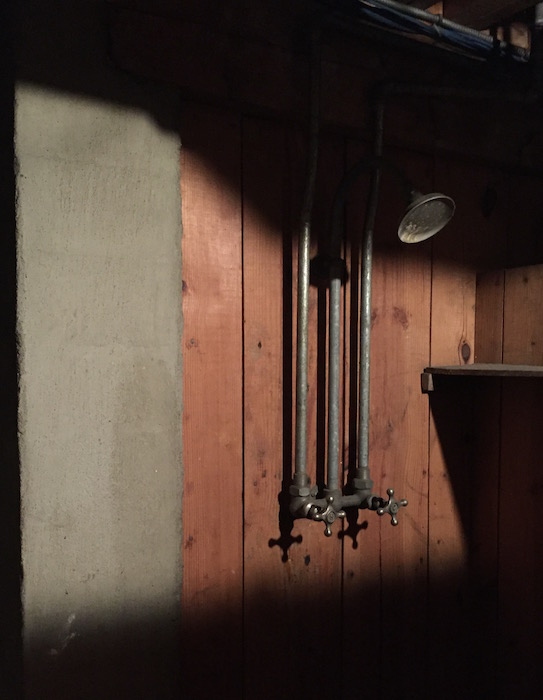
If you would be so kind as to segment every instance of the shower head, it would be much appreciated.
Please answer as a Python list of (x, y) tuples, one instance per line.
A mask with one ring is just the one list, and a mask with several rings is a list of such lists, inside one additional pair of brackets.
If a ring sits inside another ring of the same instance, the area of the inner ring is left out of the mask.
[(398, 227), (398, 235), (401, 241), (408, 243), (416, 243), (426, 240), (441, 230), (451, 219), (455, 210), (455, 204), (452, 198), (440, 193), (432, 193), (424, 195), (415, 191), (411, 195), (411, 201)]

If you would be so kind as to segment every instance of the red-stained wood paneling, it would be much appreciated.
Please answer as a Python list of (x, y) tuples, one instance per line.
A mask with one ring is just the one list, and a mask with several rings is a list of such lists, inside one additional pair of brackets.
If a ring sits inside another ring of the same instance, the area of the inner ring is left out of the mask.
[[(347, 513), (343, 541), (343, 664), (342, 675), (345, 700), (357, 700), (360, 693), (361, 671), (363, 667), (364, 687), (369, 696), (378, 697), (382, 686), (381, 621), (381, 591), (379, 522), (376, 514), (366, 511), (352, 512)], [(358, 422), (357, 404), (358, 396), (359, 328), (359, 287), (362, 274), (359, 249), (363, 231), (369, 180), (367, 174), (354, 185), (346, 206), (346, 260), (351, 270), (345, 291), (346, 325), (345, 340), (346, 376), (349, 380), (345, 387), (345, 399), (348, 419), (345, 426), (344, 439), (345, 465), (352, 470), (356, 467), (357, 453), (356, 431)], [(347, 163), (350, 168), (361, 158), (368, 154), (369, 147), (350, 141), (347, 151)]]
[(503, 351), (504, 362), (514, 364), (543, 365), (543, 265), (534, 265), (505, 271)]
[(543, 450), (543, 385), (540, 380), (528, 379), (516, 382), (504, 380), (501, 432), (500, 517), (499, 526), (499, 590), (498, 681), (503, 699), (516, 694), (530, 698), (537, 698), (543, 679), (543, 669), (541, 663), (541, 636), (543, 632), (543, 597), (541, 591), (541, 582), (543, 574), (543, 560), (541, 540), (539, 531), (540, 515), (539, 507), (543, 485), (541, 458)]
[(304, 577), (304, 560), (299, 546), (290, 548), (288, 561), (282, 562), (283, 551), (279, 543), (273, 547), (273, 540), (280, 540), (279, 499), (283, 486), (285, 453), (284, 437), (285, 415), (284, 395), (289, 393), (290, 372), (285, 372), (284, 353), (290, 354), (290, 347), (284, 348), (283, 331), (285, 305), (290, 312), (289, 297), (284, 301), (284, 285), (290, 283), (289, 266), (284, 265), (285, 249), (290, 253), (288, 218), (290, 193), (285, 184), (285, 172), (288, 168), (287, 149), (287, 133), (281, 125), (247, 119), (244, 123), (243, 161), (244, 339), (244, 367), (245, 379), (244, 402), (244, 429), (245, 497), (244, 506), (245, 598), (244, 602), (245, 662), (244, 686), (246, 697), (271, 699), (280, 695), (283, 684), (300, 694), (301, 674), (296, 674), (296, 660), (291, 644), (299, 632), (298, 610), (303, 608), (299, 588), (292, 582)]
[[(397, 235), (398, 222), (405, 208), (405, 200), (397, 182), (384, 171), (375, 236), (375, 257), (372, 314), (374, 319), (372, 335), (370, 464), (374, 477), (376, 492), (386, 496), (386, 488), (394, 487), (395, 497), (408, 499), (408, 506), (398, 514), (399, 525), (393, 528), (388, 517), (379, 518), (382, 595), (381, 642), (382, 648), (383, 681), (399, 678), (405, 697), (415, 697), (423, 692), (427, 674), (425, 661), (426, 639), (428, 508), (428, 401), (421, 395), (418, 368), (429, 360), (431, 288), (431, 241), (410, 245), (399, 242)], [(432, 191), (433, 160), (396, 151), (392, 156), (421, 191)]]
[[(530, 293), (530, 274), (503, 268), (543, 262), (541, 180), (514, 175), (509, 183), (495, 171), (473, 164), (478, 159), (540, 168), (540, 113), (531, 106), (403, 97), (386, 102), (386, 141), (411, 150), (391, 153), (421, 186), (430, 182), (435, 161), (433, 188), (454, 196), (458, 209), (453, 223), (432, 242), (408, 249), (397, 242), (394, 229), (402, 206), (393, 183), (384, 175), (376, 233), (373, 308), (370, 460), (376, 494), (391, 486), (410, 501), (395, 529), (372, 513), (355, 513), (326, 540), (321, 523), (289, 520), (287, 491), (292, 466), (297, 230), (305, 172), (306, 135), (294, 127), (306, 122), (308, 98), (308, 23), (315, 6), (310, 0), (279, 4), (241, 1), (109, 0), (110, 56), (126, 72), (175, 85), (193, 104), (183, 107), (181, 170), (183, 221), (184, 490), (183, 505), (183, 697), (234, 700), (275, 700), (283, 695), (332, 695), (340, 700), (389, 696), (446, 698), (536, 696), (541, 683), (538, 653), (543, 609), (538, 587), (543, 572), (537, 534), (541, 480), (541, 388), (536, 381), (445, 379), (429, 405), (417, 382), (426, 364), (460, 364), (474, 361), (535, 361), (543, 343), (536, 323), (540, 290)], [(385, 79), (443, 84), (449, 71), (439, 59), (426, 62), (344, 33), (327, 30), (322, 34), (322, 124), (337, 136), (322, 139), (314, 217), (313, 254), (328, 231), (331, 201), (344, 168), (368, 148), (346, 139), (369, 135), (367, 94), (375, 83)], [(359, 260), (356, 245), (364, 219), (367, 183), (361, 182), (351, 195), (346, 220), (346, 257), (352, 269), (344, 290), (342, 411), (343, 469), (354, 466), (357, 385)], [(323, 476), (326, 447), (326, 290), (310, 288), (308, 468), (313, 480)], [(512, 10), (528, 3), (447, 0), (444, 15), (486, 24), (507, 6)], [(508, 299), (504, 290), (508, 277), (520, 291)]]
[(476, 313), (475, 336), (475, 362), (484, 363), (501, 363), (503, 359), (504, 288), (505, 278), (504, 270), (493, 271), (477, 275), (476, 290)]
[[(110, 58), (116, 67), (135, 76), (177, 86), (184, 98), (243, 110), (247, 113), (271, 116), (300, 124), (305, 122), (308, 102), (310, 37), (312, 22), (323, 20), (318, 1), (308, 0), (275, 3), (270, 0), (226, 0), (222, 3), (166, 0), (110, 0), (108, 16)], [(390, 143), (428, 153), (456, 154), (473, 163), (480, 161), (541, 169), (541, 143), (537, 135), (540, 123), (540, 110), (506, 100), (470, 102), (463, 99), (425, 99), (403, 96), (390, 99), (387, 117), (387, 137)], [(347, 130), (362, 138), (370, 136), (366, 97), (377, 83), (388, 81), (442, 85), (457, 82), (448, 60), (454, 54), (437, 51), (429, 58), (353, 32), (339, 32), (325, 20), (322, 35), (322, 88), (321, 113), (323, 127)], [(426, 48), (413, 40), (413, 48)]]
[[(482, 441), (474, 440), (478, 430), (486, 435), (498, 427), (499, 407), (493, 405), (478, 428), (474, 427), (480, 419), (481, 396), (473, 394), (477, 389), (467, 381), (447, 383), (447, 390), (432, 397), (429, 462), (429, 665), (432, 686), (444, 697), (457, 697), (465, 692), (466, 678), (473, 673), (474, 659), (480, 658), (476, 630), (484, 626), (495, 629), (496, 611), (492, 602), (482, 604), (476, 616), (473, 612), (481, 581), (497, 563), (497, 523), (498, 453), (495, 440), (487, 443), (488, 459), (483, 460), (479, 450)], [(453, 221), (434, 241), (431, 330), (431, 364), (461, 364), (474, 362), (477, 271), (502, 264), (505, 249), (507, 198), (504, 193), (506, 182), (496, 179), (494, 172), (458, 164), (441, 164), (436, 170), (435, 188), (449, 193), (456, 201), (457, 209)], [(499, 386), (497, 396), (491, 386), (486, 399), (499, 402)], [(493, 675), (491, 669), (482, 668), (477, 680)], [(483, 510), (478, 495), (482, 492), (486, 493)], [(476, 627), (471, 620), (479, 620)]]
[(241, 172), (239, 119), (223, 112), (216, 112), (187, 106), (183, 112), (182, 131), (181, 186), (183, 224), (184, 404), (183, 423), (184, 445), (183, 549), (184, 559), (183, 586), (183, 683), (188, 697), (213, 697), (219, 687), (222, 697), (237, 700), (241, 695), (242, 669), (243, 516), (242, 307)]
[[(540, 642), (543, 631), (543, 596), (540, 591), (543, 574), (543, 549), (539, 535), (539, 505), (543, 488), (543, 472), (541, 466), (541, 455), (543, 451), (543, 386), (540, 381), (531, 379), (517, 382), (503, 381), (501, 428), (500, 514), (499, 531), (499, 633), (498, 637), (499, 681), (505, 697), (515, 693), (535, 698), (543, 678), (540, 649)], [(508, 363), (541, 364), (543, 360), (543, 341), (541, 296), (543, 288), (543, 266), (537, 265), (505, 271), (503, 342), (503, 362)], [(536, 214), (538, 210), (537, 202), (531, 202)]]
[[(458, 208), (454, 223), (432, 242), (406, 248), (395, 237), (401, 205), (394, 182), (384, 175), (376, 234), (373, 303), (370, 460), (377, 494), (391, 486), (409, 502), (396, 529), (373, 513), (361, 512), (325, 539), (321, 523), (289, 520), (287, 490), (292, 464), (296, 265), (296, 236), (305, 171), (306, 137), (287, 125), (206, 108), (186, 107), (182, 127), (183, 268), (184, 286), (184, 572), (183, 595), (185, 691), (207, 697), (262, 699), (331, 689), (343, 700), (356, 700), (363, 690), (381, 698), (396, 683), (407, 697), (425, 697), (430, 689), (444, 698), (470, 697), (465, 688), (482, 695), (510, 687), (518, 669), (535, 679), (534, 635), (525, 631), (531, 608), (539, 610), (536, 587), (541, 562), (533, 536), (539, 480), (536, 466), (538, 389), (509, 387), (504, 395), (499, 381), (449, 378), (428, 403), (419, 386), (420, 371), (428, 364), (456, 364), (473, 361), (477, 271), (504, 265), (508, 199), (493, 172), (454, 164), (436, 168), (433, 187), (454, 195)], [(357, 383), (357, 288), (359, 275), (356, 243), (363, 221), (367, 183), (361, 181), (349, 200), (346, 221), (346, 256), (352, 268), (345, 289), (343, 390), (343, 468), (353, 460)], [(326, 384), (326, 292), (310, 288), (309, 469), (313, 480), (322, 472), (326, 443), (324, 392)], [(322, 141), (315, 211), (313, 253), (318, 239), (327, 236), (331, 201), (345, 167), (367, 149), (349, 142), (345, 155), (341, 137)], [(481, 340), (490, 334), (501, 350), (503, 288), (494, 299), (491, 274), (482, 306), (493, 318), (477, 324)], [(432, 182), (433, 161), (413, 153), (391, 152), (423, 189)], [(519, 487), (526, 506), (521, 526), (514, 495)], [(527, 595), (511, 604), (511, 597), (524, 586)], [(514, 440), (528, 430), (520, 450)], [(519, 535), (528, 550), (518, 548)]]
[[(283, 576), (288, 577), (288, 604), (283, 610), (290, 620), (289, 650), (291, 687), (302, 693), (315, 686), (315, 679), (321, 677), (325, 668), (330, 677), (340, 678), (341, 643), (335, 629), (340, 622), (342, 570), (340, 526), (336, 525), (333, 537), (325, 538), (323, 524), (297, 519), (293, 524), (292, 536), (300, 539), (289, 550), (288, 561), (283, 563)], [(311, 286), (309, 295), (308, 398), (307, 469), (313, 484), (322, 479), (326, 449), (325, 399), (326, 295), (324, 290)], [(293, 333), (292, 346), (284, 351), (291, 352), (293, 372), (297, 363), (293, 351), (296, 335), (297, 244), (303, 189), (306, 171), (307, 141), (305, 133), (288, 130), (288, 149), (292, 190), (289, 211), (292, 259), (291, 315)], [(323, 139), (320, 150), (313, 222), (311, 253), (312, 257), (317, 253), (319, 239), (327, 235), (332, 197), (343, 172), (343, 150), (341, 141)], [(294, 424), (294, 403), (295, 389), (293, 376), (290, 402)], [(275, 556), (276, 567), (282, 564), (277, 550)]]

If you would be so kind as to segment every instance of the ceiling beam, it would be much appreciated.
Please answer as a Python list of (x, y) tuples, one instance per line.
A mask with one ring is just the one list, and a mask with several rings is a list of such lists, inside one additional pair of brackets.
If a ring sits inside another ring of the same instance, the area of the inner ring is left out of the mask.
[(537, 4), (532, 0), (444, 0), (444, 16), (448, 19), (464, 25), (480, 29), (484, 29), (496, 24), (505, 23), (518, 13)]
[(435, 0), (433, 2), (430, 0), (401, 0), (405, 4), (421, 9), (428, 9), (435, 4)]

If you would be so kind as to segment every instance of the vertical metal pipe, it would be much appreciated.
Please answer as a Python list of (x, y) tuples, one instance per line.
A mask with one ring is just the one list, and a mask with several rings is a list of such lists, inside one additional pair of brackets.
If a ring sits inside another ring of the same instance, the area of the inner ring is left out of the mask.
[(304, 486), (306, 481), (307, 461), (307, 393), (308, 371), (308, 318), (309, 296), (309, 263), (310, 229), (309, 223), (307, 222), (303, 225), (300, 235), (298, 250), (297, 318), (296, 379), (296, 414), (295, 445), (295, 464), (294, 483), (299, 486)]
[(358, 471), (363, 470), (369, 479), (369, 431), (370, 409), (370, 348), (373, 248), (373, 238), (381, 173), (381, 162), (383, 147), (384, 102), (382, 98), (376, 102), (374, 154), (376, 161), (376, 166), (372, 174), (368, 204), (366, 213), (362, 246), (362, 264), (360, 326), (359, 394), (358, 451)]
[(341, 304), (341, 278), (336, 277), (330, 280), (329, 293), (329, 335), (328, 372), (328, 427), (327, 460), (327, 486), (330, 491), (338, 489), (339, 485), (338, 479), (339, 465), (339, 409), (340, 397), (339, 393), (340, 387), (340, 326)]
[(360, 327), (359, 390), (359, 412), (358, 435), (358, 469), (367, 469), (369, 464), (369, 433), (370, 391), (369, 383), (370, 375), (370, 342), (371, 320), (371, 301), (373, 238), (373, 225), (365, 227), (362, 251), (362, 269), (361, 292)]
[[(359, 378), (360, 384), (359, 403), (358, 458), (358, 467), (353, 484), (358, 491), (367, 492), (367, 498), (371, 495), (372, 484), (368, 467), (369, 437), (369, 373), (370, 351), (371, 309), (371, 285), (373, 230), (376, 212), (380, 173), (382, 168), (387, 164), (382, 157), (383, 106), (381, 100), (377, 107), (376, 135), (373, 155), (364, 157), (351, 168), (344, 177), (336, 193), (333, 206), (332, 229), (330, 252), (333, 264), (339, 262), (341, 243), (341, 225), (343, 210), (347, 196), (356, 180), (366, 171), (372, 171), (373, 175), (366, 215), (362, 248), (361, 317), (360, 335), (361, 341)], [(339, 430), (339, 346), (340, 324), (340, 280), (333, 280), (330, 286), (330, 314), (329, 329), (330, 337), (329, 366), (329, 382), (328, 467), (328, 487), (331, 491), (338, 484)], [(338, 384), (337, 389), (335, 384), (336, 376)]]
[(302, 210), (298, 249), (297, 315), (296, 378), (295, 460), (294, 485), (300, 487), (306, 486), (308, 482), (307, 471), (307, 404), (308, 382), (308, 339), (310, 242), (311, 238), (311, 216), (313, 207), (318, 157), (319, 121), (320, 58), (319, 45), (319, 31), (315, 29), (312, 35), (310, 104), (310, 131), (307, 173)]

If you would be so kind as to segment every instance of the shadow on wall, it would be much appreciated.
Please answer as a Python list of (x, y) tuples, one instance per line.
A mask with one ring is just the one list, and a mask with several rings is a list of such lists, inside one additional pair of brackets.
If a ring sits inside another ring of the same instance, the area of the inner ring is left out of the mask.
[[(274, 700), (285, 695), (299, 697), (327, 692), (341, 700), (356, 700), (367, 697), (385, 700), (396, 687), (402, 697), (418, 700), (435, 697), (472, 700), (490, 696), (506, 700), (518, 694), (536, 700), (543, 679), (539, 660), (542, 602), (538, 590), (537, 536), (533, 518), (537, 515), (537, 500), (527, 501), (519, 530), (514, 485), (504, 474), (501, 498), (495, 424), (501, 402), (491, 403), (493, 412), (474, 424), (475, 411), (501, 392), (501, 387), (488, 380), (476, 391), (466, 382), (431, 400), (454, 488), (463, 509), (465, 559), (458, 565), (434, 554), (436, 569), (396, 585), (392, 568), (356, 581), (364, 572), (345, 571), (349, 586), (339, 584), (340, 571), (334, 579), (316, 577), (318, 586), (300, 586), (301, 572), (322, 566), (318, 555), (337, 544), (338, 530), (330, 541), (320, 537), (320, 525), (305, 522), (306, 527), (319, 528), (319, 544), (308, 557), (304, 548), (294, 544), (289, 551), (290, 561), (282, 561), (280, 549), (274, 548), (275, 570), (257, 586), (244, 588), (244, 611), (210, 605), (197, 618), (189, 614), (180, 640), (175, 613), (135, 602), (127, 614), (125, 603), (103, 612), (89, 604), (87, 618), (67, 615), (62, 625), (49, 626), (50, 620), (27, 642), (27, 696), (35, 700), (95, 700), (183, 699)], [(522, 450), (524, 481), (538, 483), (538, 462), (527, 457), (542, 440), (525, 411), (516, 422), (528, 426)], [(375, 518), (358, 537), (357, 556), (363, 563), (371, 541), (377, 537), (381, 521)], [(523, 399), (530, 398), (541, 406), (541, 391), (525, 386)], [(498, 537), (497, 505), (500, 498), (502, 510), (509, 513)], [(505, 458), (514, 466), (510, 448), (504, 448)], [(213, 601), (214, 590), (199, 592)], [(458, 400), (465, 408), (459, 421)], [(392, 536), (401, 537), (402, 523)], [(153, 568), (153, 552), (149, 551), (149, 566)], [(352, 548), (350, 539), (342, 546)]]
[(171, 620), (158, 612), (145, 614), (142, 610), (132, 618), (121, 612), (113, 611), (103, 616), (93, 613), (94, 622), (90, 627), (68, 617), (63, 635), (55, 635), (56, 646), (51, 647), (51, 639), (46, 635), (33, 639), (26, 651), (26, 696), (35, 700), (65, 700), (126, 699), (179, 698), (178, 655), (178, 638), (172, 631)]
[[(430, 507), (434, 509), (436, 539), (431, 543), (438, 566), (440, 553), (464, 549), (462, 569), (440, 584), (440, 593), (448, 603), (441, 607), (441, 614), (431, 622), (450, 634), (450, 659), (460, 650), (455, 641), (455, 630), (459, 622), (464, 624), (469, 636), (466, 640), (469, 655), (476, 661), (474, 672), (484, 675), (492, 667), (496, 697), (507, 699), (518, 693), (536, 699), (543, 677), (540, 661), (539, 641), (543, 632), (543, 597), (539, 594), (543, 563), (539, 533), (539, 497), (542, 487), (540, 460), (543, 444), (541, 429), (543, 390), (540, 380), (484, 378), (474, 379), (442, 377), (437, 381), (429, 403), (447, 470), (446, 474), (434, 474), (438, 492), (449, 481), (464, 530), (464, 542), (456, 543), (439, 539), (439, 523), (448, 513), (441, 514), (430, 483)], [(470, 684), (473, 677), (465, 676), (466, 684)], [(455, 592), (455, 581), (463, 583)]]
[[(93, 482), (90, 490), (80, 475), (80, 489), (70, 495), (56, 521), (36, 523), (33, 517), (24, 518), (26, 536), (33, 542), (39, 541), (32, 528), (43, 530), (52, 553), (52, 568), (34, 552), (25, 552), (26, 594), (24, 661), (24, 697), (36, 699), (135, 698), (179, 698), (179, 651), (181, 566), (178, 558), (181, 538), (177, 505), (182, 488), (179, 472), (168, 468), (177, 455), (180, 418), (175, 383), (163, 362), (138, 349), (121, 372), (115, 394), (118, 404), (109, 428), (115, 437), (107, 475), (100, 472), (89, 477)], [(36, 569), (35, 558), (43, 565), (43, 585)], [(87, 404), (90, 422), (93, 417), (92, 405)], [(94, 372), (87, 352), (87, 370)]]
[[(242, 620), (228, 610), (211, 610), (184, 633), (182, 675), (175, 673), (178, 643), (172, 616), (159, 608), (127, 615), (123, 609), (89, 614), (89, 620), (71, 619), (69, 613), (54, 632), (36, 633), (27, 646), (27, 697), (54, 699), (216, 698), (240, 700), (245, 685), (245, 700), (274, 700), (288, 693), (304, 696), (328, 689), (332, 677), (335, 696), (348, 700), (366, 696), (387, 697), (391, 687), (407, 688), (403, 697), (422, 698), (434, 695), (454, 699), (499, 695), (496, 648), (489, 640), (496, 624), (496, 592), (490, 583), (488, 600), (477, 576), (466, 584), (462, 572), (452, 571), (443, 579), (432, 581), (431, 602), (423, 619), (415, 619), (416, 610), (425, 609), (429, 593), (426, 586), (407, 592), (377, 580), (351, 596), (323, 584), (318, 593), (310, 591), (301, 599), (280, 599), (274, 589), (248, 590), (244, 620), (245, 646), (241, 644), (237, 628)], [(148, 111), (164, 129), (177, 130), (176, 96), (171, 91), (127, 80), (108, 67), (101, 2), (30, 0), (21, 11), (18, 62), (19, 79), (55, 90), (81, 94)], [(9, 669), (6, 698), (17, 698), (20, 678), (20, 599), (19, 460), (17, 442), (17, 401), (15, 325), (15, 234), (13, 164), (13, 112), (2, 109), (2, 196), (4, 236), (1, 258), (3, 267), (2, 339), (5, 376), (2, 402), (3, 466), (0, 471), (2, 568), (2, 664)], [(4, 104), (13, 104), (12, 64), (7, 56), (7, 81), (2, 83)], [(529, 698), (530, 684), (537, 677), (528, 673), (518, 682)], [(357, 631), (345, 641), (342, 632), (355, 615)], [(338, 629), (331, 611), (342, 607), (344, 614)], [(341, 683), (347, 667), (358, 680)], [(153, 570), (153, 548), (149, 546), (149, 569)], [(277, 566), (287, 566), (276, 548)], [(378, 625), (367, 624), (368, 609)], [(508, 638), (514, 641), (516, 630), (511, 625)], [(396, 624), (392, 611), (405, 618)], [(267, 533), (269, 540), (277, 537), (278, 531)], [(400, 635), (396, 625), (406, 623)], [(377, 607), (364, 601), (379, 601)], [(363, 541), (358, 550), (363, 557)]]
[(21, 613), (20, 596), (21, 566), (19, 459), (17, 424), (18, 389), (17, 380), (16, 309), (15, 183), (14, 176), (14, 94), (13, 39), (11, 32), (13, 25), (12, 3), (8, 1), (0, 5), (0, 217), (0, 353), (0, 384), (3, 390), (0, 404), (0, 546), (0, 696), (8, 698), (17, 698), (21, 676)]
[[(34, 487), (41, 479), (51, 486), (47, 494), (26, 494), (24, 532), (26, 539), (26, 585), (24, 681), (22, 639), (20, 462), (18, 444), (15, 179), (14, 174), (14, 82), (67, 94), (66, 122), (85, 149), (84, 128), (69, 110), (71, 96), (77, 106), (79, 95), (150, 114), (160, 127), (177, 133), (178, 99), (173, 91), (128, 79), (108, 64), (103, 0), (60, 2), (29, 0), (12, 12), (12, 3), (4, 2), (0, 9), (2, 80), (0, 195), (2, 206), (1, 293), (2, 425), (0, 484), (0, 592), (0, 698), (19, 698), (174, 697), (178, 654), (176, 649), (180, 608), (179, 506), (174, 514), (163, 507), (165, 483), (178, 507), (181, 493), (179, 380), (161, 365), (161, 349), (168, 358), (179, 356), (177, 344), (166, 347), (180, 314), (160, 305), (167, 297), (156, 293), (153, 324), (138, 313), (138, 292), (144, 284), (126, 257), (126, 288), (114, 288), (117, 273), (93, 279), (93, 268), (87, 264), (73, 284), (88, 294), (74, 300), (75, 311), (87, 311), (87, 326), (76, 324), (75, 335), (96, 327), (91, 300), (109, 295), (118, 303), (124, 303), (126, 337), (114, 338), (117, 328), (106, 318), (101, 329), (118, 355), (103, 362), (104, 337), (88, 341), (84, 360), (77, 340), (72, 345), (73, 374), (60, 360), (70, 340), (55, 338), (59, 349), (44, 347), (48, 368), (54, 365), (64, 389), (83, 375), (82, 367), (94, 373), (93, 396), (119, 401), (109, 412), (106, 404), (90, 406), (89, 394), (59, 390), (52, 377), (40, 375), (39, 389), (51, 390), (51, 410), (69, 423), (68, 437), (56, 426), (41, 436), (60, 452), (74, 434), (69, 453), (82, 454), (87, 447), (95, 456), (113, 447), (99, 465), (108, 465), (99, 475), (79, 472), (89, 483), (81, 484), (74, 470), (50, 475), (39, 453), (22, 464)], [(108, 572), (110, 589), (98, 591), (89, 584), (75, 581), (75, 574), (90, 563), (110, 564), (115, 573)], [(55, 525), (54, 501), (59, 501), (60, 519), (72, 520), (73, 541), (61, 542), (64, 531)], [(163, 459), (171, 469), (158, 487), (144, 480)], [(163, 260), (173, 261), (173, 250), (161, 259), (144, 261), (150, 278), (159, 271), (168, 276)], [(39, 261), (49, 290), (55, 287), (57, 270), (50, 272), (47, 250)], [(80, 228), (83, 256), (74, 256), (77, 266), (90, 250), (92, 230)], [(111, 427), (106, 418), (116, 419), (118, 442), (106, 445), (102, 437)], [(47, 152), (39, 121), (31, 137)], [(75, 592), (76, 618), (62, 599)], [(94, 599), (101, 596), (108, 614), (96, 613)], [(135, 356), (147, 344), (154, 348), (155, 357)], [(120, 360), (128, 355), (133, 360), (123, 377)], [(178, 281), (170, 275), (162, 284), (170, 291)], [(110, 195), (123, 203), (123, 184)], [(67, 324), (62, 308), (49, 310)], [(120, 131), (121, 151), (131, 152)], [(60, 604), (41, 604), (49, 595)], [(53, 479), (59, 477), (60, 489), (55, 495)], [(63, 193), (50, 191), (58, 204)], [(104, 248), (111, 243), (104, 228)], [(119, 381), (119, 387), (108, 385), (112, 377)], [(127, 288), (136, 290), (128, 298), (123, 296)], [(81, 172), (88, 166), (83, 153)], [(23, 426), (28, 406), (22, 406)], [(38, 521), (39, 509), (46, 515)], [(161, 285), (153, 278), (153, 289)], [(161, 524), (167, 521), (167, 534)]]
[[(432, 413), (447, 469), (436, 469), (430, 476), (430, 510), (433, 523), (428, 562), (418, 571), (407, 563), (401, 542), (404, 519), (393, 533), (379, 535), (397, 541), (396, 560), (375, 567), (370, 554), (382, 522), (375, 518), (358, 534), (356, 556), (363, 563), (359, 570), (334, 571), (321, 565), (342, 534), (338, 530), (330, 540), (322, 539), (307, 556), (306, 531), (321, 525), (302, 522), (303, 540), (291, 544), (286, 562), (279, 548), (274, 548), (275, 563), (264, 570), (256, 587), (245, 586), (243, 618), (239, 609), (209, 608), (185, 625), (183, 639), (182, 697), (273, 700), (286, 694), (296, 697), (328, 693), (342, 700), (389, 697), (395, 688), (401, 697), (419, 700), (438, 697), (450, 700), (496, 697), (505, 700), (518, 695), (537, 700), (543, 678), (540, 660), (543, 602), (540, 592), (542, 565), (538, 532), (540, 475), (542, 389), (535, 381), (518, 385), (493, 379), (476, 382), (452, 380), (442, 383), (431, 398)], [(450, 527), (455, 517), (439, 498), (449, 486), (455, 494), (462, 525), (457, 535)], [(344, 539), (344, 549), (354, 547), (350, 539)], [(262, 533), (260, 544), (265, 547), (265, 537), (273, 532)], [(305, 573), (315, 573), (311, 586)], [(201, 590), (212, 599), (216, 592)], [(402, 586), (394, 578), (401, 571)]]
[(42, 0), (29, 0), (18, 10), (17, 63), (18, 80), (63, 93), (71, 93), (114, 103), (129, 108), (147, 111), (162, 128), (176, 132), (179, 126), (177, 110), (171, 107), (178, 101), (171, 89), (153, 84), (148, 81), (128, 78), (110, 65), (107, 48), (107, 3), (102, 0)]
[[(67, 619), (64, 633), (56, 638), (54, 648), (46, 634), (33, 640), (28, 650), (27, 696), (35, 700), (97, 700), (165, 700), (174, 699), (275, 700), (281, 696), (300, 697), (328, 692), (342, 700), (389, 697), (391, 685), (403, 688), (401, 697), (422, 699), (438, 696), (447, 699), (511, 696), (496, 693), (496, 660), (486, 644), (486, 631), (472, 626), (473, 602), (461, 586), (457, 586), (454, 627), (450, 626), (453, 611), (448, 610), (447, 623), (441, 618), (415, 619), (413, 614), (427, 594), (426, 586), (411, 592), (396, 591), (384, 581), (382, 589), (360, 588), (355, 601), (352, 596), (340, 602), (340, 591), (323, 584), (320, 591), (284, 601), (289, 592), (264, 589), (248, 591), (244, 646), (233, 624), (231, 611), (211, 608), (198, 624), (184, 630), (182, 662), (179, 676), (172, 672), (178, 641), (169, 634), (170, 620), (159, 612), (135, 614), (132, 619), (119, 613), (96, 615), (92, 628)], [(363, 612), (356, 626), (357, 632), (344, 637), (345, 615)], [(366, 600), (373, 601), (381, 595), (391, 603), (378, 609), (367, 608)], [(330, 618), (343, 604), (343, 623), (337, 627)], [(446, 599), (434, 599), (434, 610), (443, 610)], [(404, 610), (399, 614), (393, 598), (400, 596)], [(397, 625), (406, 624), (402, 630), (390, 623), (393, 614)], [(530, 690), (525, 678), (518, 687)], [(379, 626), (364, 623), (375, 617)], [(446, 590), (451, 582), (443, 581)]]
[[(531, 700), (538, 698), (541, 670), (535, 653), (512, 673), (511, 661), (502, 656), (510, 646), (515, 655), (523, 630), (519, 623), (500, 630), (504, 644), (494, 637), (496, 620), (490, 621), (477, 579), (466, 583), (464, 573), (452, 570), (447, 577), (432, 582), (428, 612), (423, 618), (415, 615), (430, 593), (426, 586), (397, 590), (385, 580), (360, 588), (341, 600), (340, 591), (323, 584), (321, 590), (288, 599), (288, 592), (263, 588), (247, 592), (243, 643), (238, 628), (239, 616), (228, 610), (209, 608), (204, 619), (184, 630), (180, 671), (174, 671), (178, 640), (169, 635), (170, 620), (159, 612), (139, 613), (132, 618), (119, 614), (96, 615), (93, 627), (67, 622), (64, 635), (57, 637), (53, 648), (45, 635), (34, 639), (28, 651), (27, 697), (37, 700), (96, 700), (167, 700), (174, 699), (275, 700), (282, 696), (299, 697), (328, 693), (341, 700), (371, 697), (381, 700), (390, 697), (391, 687), (401, 688), (401, 697), (423, 700), (437, 696), (449, 700), (495, 697), (505, 700), (518, 693)], [(341, 605), (343, 617), (331, 621)], [(495, 604), (494, 590), (485, 593)]]

